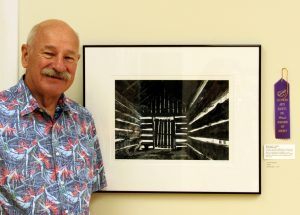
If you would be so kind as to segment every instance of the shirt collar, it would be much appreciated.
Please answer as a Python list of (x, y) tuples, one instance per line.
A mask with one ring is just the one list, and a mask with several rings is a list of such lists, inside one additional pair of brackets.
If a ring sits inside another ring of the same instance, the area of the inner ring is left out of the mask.
[[(26, 76), (23, 76), (19, 81), (17, 85), (17, 98), (20, 103), (20, 110), (21, 116), (34, 112), (36, 109), (40, 109), (40, 107), (37, 101), (33, 96), (31, 92), (24, 82), (24, 77)], [(70, 105), (68, 101), (68, 100), (64, 94), (62, 94), (59, 99), (58, 103), (57, 104), (57, 109), (59, 109), (63, 111), (69, 111), (70, 109)]]

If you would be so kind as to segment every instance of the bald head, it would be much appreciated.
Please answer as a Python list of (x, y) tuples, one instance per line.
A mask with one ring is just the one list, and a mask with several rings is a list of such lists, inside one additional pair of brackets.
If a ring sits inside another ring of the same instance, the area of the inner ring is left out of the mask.
[(31, 46), (34, 41), (39, 33), (43, 32), (44, 30), (51, 29), (55, 28), (60, 29), (64, 31), (69, 31), (75, 37), (78, 42), (78, 47), (79, 45), (79, 37), (72, 27), (65, 22), (61, 20), (55, 19), (49, 19), (51, 20), (46, 20), (35, 25), (31, 30), (28, 36), (27, 41), (27, 45)]

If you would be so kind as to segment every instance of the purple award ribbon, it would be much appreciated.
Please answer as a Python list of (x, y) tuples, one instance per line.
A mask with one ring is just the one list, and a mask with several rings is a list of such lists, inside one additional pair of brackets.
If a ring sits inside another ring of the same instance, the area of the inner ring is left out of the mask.
[(290, 137), (290, 99), (289, 93), (290, 95), (289, 87), (289, 83), (282, 78), (275, 84), (274, 88), (275, 92), (275, 135), (277, 139), (289, 139)]

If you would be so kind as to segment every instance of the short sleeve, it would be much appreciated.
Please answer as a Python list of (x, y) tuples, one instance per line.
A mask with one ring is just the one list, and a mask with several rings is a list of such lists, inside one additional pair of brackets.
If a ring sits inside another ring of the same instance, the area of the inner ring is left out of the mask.
[(92, 139), (94, 142), (94, 157), (93, 168), (94, 175), (93, 186), (92, 190), (93, 192), (101, 190), (105, 187), (107, 186), (106, 178), (105, 176), (104, 165), (103, 161), (100, 147), (99, 140), (96, 133), (96, 129), (94, 123), (92, 123), (92, 133), (93, 137)]

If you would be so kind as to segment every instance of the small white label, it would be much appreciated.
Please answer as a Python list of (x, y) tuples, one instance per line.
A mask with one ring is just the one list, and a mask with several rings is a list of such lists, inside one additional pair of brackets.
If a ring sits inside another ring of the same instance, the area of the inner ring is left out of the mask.
[(264, 159), (267, 160), (290, 160), (295, 159), (295, 144), (265, 144), (264, 147)]

